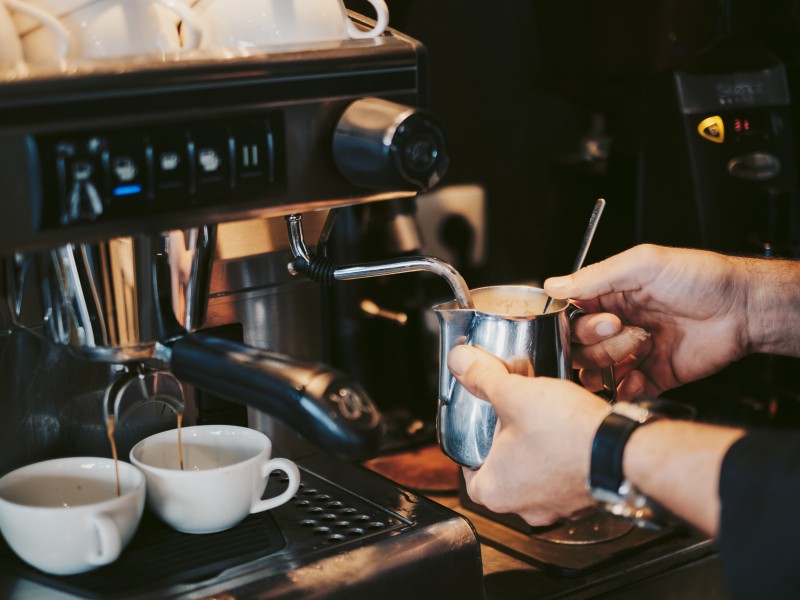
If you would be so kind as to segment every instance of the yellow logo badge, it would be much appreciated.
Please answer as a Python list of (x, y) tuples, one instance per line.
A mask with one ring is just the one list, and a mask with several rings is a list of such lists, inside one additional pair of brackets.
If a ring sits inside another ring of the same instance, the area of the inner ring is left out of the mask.
[(707, 118), (700, 122), (697, 128), (697, 130), (702, 137), (716, 143), (723, 143), (725, 135), (723, 119), (721, 117), (716, 115)]

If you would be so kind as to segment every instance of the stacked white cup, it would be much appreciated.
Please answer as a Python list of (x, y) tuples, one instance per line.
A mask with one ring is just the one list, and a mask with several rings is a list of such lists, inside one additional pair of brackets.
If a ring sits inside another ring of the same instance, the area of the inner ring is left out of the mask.
[(12, 13), (28, 20), (32, 27), (48, 31), (52, 37), (53, 43), (53, 53), (51, 57), (53, 61), (60, 61), (64, 59), (69, 51), (69, 33), (52, 15), (20, 0), (0, 0), (0, 80), (7, 76), (23, 76), (28, 74), (28, 66), (24, 59), (23, 48), (12, 17)]
[(381, 35), (388, 25), (389, 13), (385, 0), (369, 0), (375, 11), (374, 27), (358, 27), (349, 18), (341, 0), (0, 0), (0, 80), (4, 71), (25, 76), (29, 66), (63, 70), (66, 65), (133, 57), (144, 60), (163, 60), (183, 57), (184, 53), (201, 48), (205, 54), (228, 56), (255, 51), (280, 51), (294, 47), (354, 39), (374, 38)]
[[(199, 46), (202, 34), (199, 21), (183, 2), (176, 0), (0, 0), (5, 2), (13, 12), (13, 17), (25, 58), (31, 65), (52, 64), (59, 61), (79, 62), (142, 56), (152, 60), (178, 55)], [(43, 20), (29, 13), (34, 10), (58, 24), (59, 29), (42, 26)], [(182, 21), (185, 38), (182, 44), (177, 27), (177, 21)], [(64, 35), (68, 39), (65, 50)]]
[(274, 51), (280, 47), (314, 44), (354, 39), (374, 38), (382, 34), (388, 25), (389, 11), (384, 0), (369, 0), (376, 13), (375, 25), (371, 28), (361, 29), (349, 19), (341, 0), (184, 0), (202, 21), (204, 34), (201, 48), (228, 55), (259, 49)]

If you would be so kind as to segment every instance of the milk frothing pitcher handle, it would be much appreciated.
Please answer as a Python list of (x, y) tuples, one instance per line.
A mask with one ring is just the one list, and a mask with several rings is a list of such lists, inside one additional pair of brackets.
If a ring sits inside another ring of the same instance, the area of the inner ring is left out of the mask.
[(616, 378), (614, 364), (601, 370), (602, 386), (603, 386), (601, 390), (594, 394), (609, 401), (609, 403), (614, 403), (616, 400)]
[(319, 447), (343, 458), (361, 460), (374, 456), (380, 448), (384, 427), (381, 415), (365, 391), (346, 375), (325, 365), (300, 361), (287, 356), (204, 334), (188, 334), (174, 342), (168, 352), (171, 370), (178, 378), (232, 401), (258, 409), (281, 421)]
[[(594, 393), (598, 396), (606, 400), (610, 403), (616, 402), (616, 378), (614, 365), (612, 365), (601, 370), (602, 389)], [(569, 318), (571, 326), (575, 319), (581, 315), (586, 314), (584, 310), (570, 302), (567, 307), (567, 314)]]

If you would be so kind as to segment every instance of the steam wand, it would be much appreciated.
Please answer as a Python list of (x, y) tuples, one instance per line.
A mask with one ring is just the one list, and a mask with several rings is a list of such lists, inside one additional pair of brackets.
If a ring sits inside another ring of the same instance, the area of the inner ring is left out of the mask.
[(302, 222), (302, 214), (293, 214), (286, 217), (290, 245), (295, 261), (289, 265), (290, 272), (304, 274), (316, 281), (329, 284), (336, 280), (350, 280), (423, 271), (434, 273), (446, 280), (453, 292), (459, 307), (465, 309), (474, 308), (469, 289), (464, 279), (452, 265), (435, 257), (427, 256), (419, 256), (337, 267), (326, 257), (313, 256), (304, 241)]

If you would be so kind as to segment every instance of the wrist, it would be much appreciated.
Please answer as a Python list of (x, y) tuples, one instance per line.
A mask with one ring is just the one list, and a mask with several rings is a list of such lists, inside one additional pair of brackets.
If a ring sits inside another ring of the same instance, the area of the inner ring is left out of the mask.
[(612, 406), (596, 431), (592, 446), (588, 484), (590, 496), (606, 511), (612, 514), (630, 519), (642, 526), (653, 525), (657, 518), (652, 506), (646, 498), (626, 475), (623, 466), (623, 459), (628, 442), (632, 435), (644, 425), (657, 420), (660, 416), (643, 405), (621, 402)]
[(672, 514), (711, 536), (716, 535), (720, 507), (718, 491), (721, 465), (728, 448), (745, 433), (742, 429), (678, 420), (664, 419), (637, 430), (630, 438), (623, 457), (623, 469), (626, 476), (646, 495)]
[(739, 259), (743, 261), (747, 292), (745, 296), (745, 329), (747, 338), (746, 347), (749, 353), (768, 353), (795, 356), (800, 356), (800, 342), (795, 335), (800, 323), (800, 265), (795, 261), (776, 259)]

